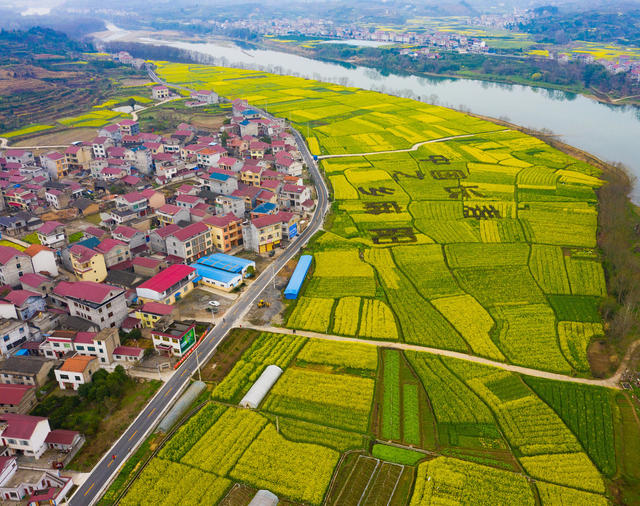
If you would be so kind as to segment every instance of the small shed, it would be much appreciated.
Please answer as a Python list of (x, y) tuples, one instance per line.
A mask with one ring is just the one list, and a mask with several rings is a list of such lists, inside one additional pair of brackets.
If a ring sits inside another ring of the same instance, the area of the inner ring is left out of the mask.
[(261, 489), (256, 494), (249, 504), (248, 506), (275, 506), (278, 504), (279, 500), (277, 496), (271, 492), (267, 490)]
[(296, 267), (284, 292), (285, 299), (297, 299), (301, 288), (303, 284), (312, 261), (312, 255), (302, 255), (300, 258)]
[(256, 409), (278, 379), (282, 374), (283, 372), (281, 368), (275, 365), (269, 365), (263, 372), (240, 402), (241, 407)]

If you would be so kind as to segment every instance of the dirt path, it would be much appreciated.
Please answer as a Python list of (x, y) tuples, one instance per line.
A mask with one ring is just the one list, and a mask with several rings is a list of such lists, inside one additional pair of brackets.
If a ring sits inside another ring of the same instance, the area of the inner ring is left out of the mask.
[[(295, 334), (307, 337), (335, 341), (370, 344), (374, 346), (430, 353), (435, 355), (444, 356), (477, 363), (525, 375), (560, 381), (600, 386), (616, 389), (620, 389), (618, 382), (624, 371), (634, 349), (640, 345), (640, 341), (637, 341), (630, 346), (618, 370), (611, 378), (603, 379), (593, 379), (579, 378), (500, 362), (476, 356), (458, 352), (399, 342), (370, 340), (323, 334), (304, 331), (296, 331)], [(255, 329), (261, 331), (284, 334), (294, 334), (292, 329), (268, 326), (257, 326), (245, 321), (241, 327)]]
[[(336, 155), (324, 155), (318, 156), (318, 160), (333, 158), (355, 157), (360, 156), (370, 156), (380, 154), (386, 154), (416, 151), (420, 147), (427, 144), (434, 143), (443, 142), (457, 139), (474, 137), (481, 134), (465, 134), (463, 135), (453, 136), (425, 141), (414, 144), (411, 148), (394, 150), (383, 151), (363, 153), (335, 154)], [(503, 129), (489, 132), (485, 132), (482, 134), (488, 133), (506, 132), (511, 130), (509, 129)]]

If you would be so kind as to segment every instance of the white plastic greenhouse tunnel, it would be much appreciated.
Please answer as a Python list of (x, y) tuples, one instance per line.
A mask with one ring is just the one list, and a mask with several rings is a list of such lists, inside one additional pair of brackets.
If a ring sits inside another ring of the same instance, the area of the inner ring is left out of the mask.
[(271, 492), (267, 490), (261, 489), (256, 494), (249, 504), (248, 506), (275, 506), (278, 504), (279, 500), (277, 496)]
[(256, 409), (278, 379), (282, 374), (283, 372), (281, 368), (275, 365), (269, 365), (263, 372), (240, 402), (241, 407)]

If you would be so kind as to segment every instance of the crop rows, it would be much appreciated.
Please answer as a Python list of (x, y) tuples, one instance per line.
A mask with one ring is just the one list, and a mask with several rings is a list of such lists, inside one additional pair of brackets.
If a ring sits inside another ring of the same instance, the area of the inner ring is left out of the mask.
[(311, 331), (326, 333), (329, 327), (334, 300), (314, 297), (300, 297), (298, 302), (288, 321), (288, 326)]
[(385, 303), (376, 299), (364, 299), (360, 324), (359, 333), (359, 337), (371, 337), (383, 339), (389, 339), (394, 340), (398, 338), (398, 334), (393, 313)]
[(230, 474), (232, 478), (248, 483), (257, 488), (263, 488), (297, 501), (320, 505), (340, 455), (334, 450), (317, 445), (290, 442), (277, 433), (273, 425), (267, 425), (256, 439), (252, 442)]
[(245, 450), (266, 424), (267, 420), (260, 415), (248, 410), (229, 408), (214, 424), (182, 458), (181, 463), (190, 465), (209, 472), (214, 472), (221, 475), (225, 475), (231, 470)]
[(523, 467), (532, 477), (557, 484), (604, 494), (605, 489), (603, 481), (599, 473), (585, 453), (578, 453), (569, 453), (523, 457), (519, 460)]
[(273, 387), (264, 404), (264, 411), (285, 415), (329, 426), (362, 432), (366, 431), (368, 425), (369, 413), (373, 396), (374, 383), (373, 379), (341, 374), (327, 374), (299, 368), (288, 368)]
[(418, 467), (415, 485), (410, 506), (425, 506), (435, 504), (473, 504), (494, 505), (498, 504), (529, 505), (533, 506), (535, 502), (534, 495), (525, 478), (518, 474), (473, 463), (454, 459), (447, 457), (439, 457), (435, 459), (421, 463)]
[(292, 441), (317, 444), (342, 452), (352, 449), (362, 448), (363, 444), (363, 435), (358, 433), (350, 432), (297, 419), (285, 417), (278, 417), (278, 426), (280, 431), (283, 436)]
[(383, 377), (382, 421), (381, 433), (383, 438), (399, 440), (400, 436), (400, 364), (401, 356), (399, 351), (393, 350), (384, 350), (383, 355), (384, 360)]
[(140, 506), (150, 504), (165, 506), (172, 506), (178, 504), (189, 506), (198, 506), (202, 504), (217, 504), (232, 484), (229, 480), (195, 468), (157, 458), (155, 458), (147, 466), (124, 497), (119, 503), (125, 506)]
[(375, 371), (377, 367), (377, 351), (376, 347), (366, 344), (354, 343), (342, 343), (338, 345), (334, 342), (315, 339), (310, 339), (297, 356), (298, 360), (310, 363), (325, 364), (352, 369), (370, 370)]

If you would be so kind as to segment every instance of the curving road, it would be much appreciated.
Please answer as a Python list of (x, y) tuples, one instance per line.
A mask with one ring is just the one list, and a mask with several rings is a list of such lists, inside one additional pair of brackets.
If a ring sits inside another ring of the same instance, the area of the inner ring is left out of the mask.
[(94, 468), (82, 486), (78, 488), (68, 504), (75, 506), (87, 506), (95, 503), (116, 476), (121, 466), (151, 432), (176, 399), (186, 388), (192, 375), (196, 372), (199, 363), (206, 363), (218, 345), (232, 328), (241, 322), (244, 315), (252, 306), (263, 290), (288, 261), (293, 258), (317, 231), (321, 229), (328, 207), (328, 190), (309, 151), (300, 134), (294, 131), (295, 137), (317, 191), (317, 206), (309, 225), (268, 268), (259, 275), (245, 290), (225, 316), (223, 320), (209, 332), (197, 349), (197, 353), (192, 353), (175, 372), (152, 399), (120, 438)]

